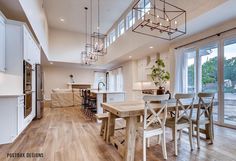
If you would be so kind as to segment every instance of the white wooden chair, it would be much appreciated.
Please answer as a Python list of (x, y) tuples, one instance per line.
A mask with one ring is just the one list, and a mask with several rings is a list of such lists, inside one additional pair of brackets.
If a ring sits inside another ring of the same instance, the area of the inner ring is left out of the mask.
[[(145, 102), (144, 112), (143, 125), (143, 161), (146, 161), (146, 155), (147, 141), (149, 142), (148, 138), (155, 136), (162, 136), (162, 150), (164, 159), (167, 159), (166, 145), (165, 132), (165, 124), (167, 116), (167, 101), (169, 97), (169, 95), (147, 95), (143, 97), (143, 99)], [(153, 101), (163, 101), (162, 106), (158, 112), (155, 111), (150, 103)], [(151, 118), (150, 116), (151, 113)]]
[(213, 108), (214, 94), (212, 93), (198, 93), (199, 101), (197, 112), (197, 116), (194, 118), (192, 118), (193, 127), (194, 125), (197, 132), (197, 146), (200, 150), (200, 125), (204, 125), (209, 124), (209, 134), (211, 143), (213, 143), (213, 116), (212, 114)]
[[(191, 150), (193, 150), (192, 135), (192, 119), (191, 121), (193, 108), (194, 98), (195, 94), (177, 94), (175, 95), (176, 103), (175, 112), (175, 116), (167, 119), (166, 122), (166, 126), (172, 129), (172, 133), (174, 140), (175, 155), (177, 156), (178, 154), (177, 135), (178, 131), (180, 131), (186, 128), (190, 129), (189, 130), (189, 138)], [(183, 101), (186, 101), (188, 105), (184, 105)]]

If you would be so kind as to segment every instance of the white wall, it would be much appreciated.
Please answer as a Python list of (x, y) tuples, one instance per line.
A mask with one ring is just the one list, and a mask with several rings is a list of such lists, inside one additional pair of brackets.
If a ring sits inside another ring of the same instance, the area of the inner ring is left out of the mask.
[(90, 69), (82, 69), (74, 67), (75, 68), (69, 67), (59, 67), (47, 66), (43, 68), (44, 72), (44, 85), (45, 95), (45, 99), (50, 99), (50, 96), (52, 89), (59, 88), (68, 88), (66, 83), (70, 83), (70, 79), (69, 76), (71, 73), (74, 77), (74, 81), (77, 83), (82, 83), (91, 84), (92, 86), (94, 79), (94, 71)]
[(49, 54), (50, 52), (49, 59), (52, 61), (60, 61), (67, 62), (80, 63), (81, 61), (81, 53), (84, 49), (85, 41), (85, 35), (81, 33), (79, 33), (67, 31), (56, 29), (50, 28), (49, 37), (49, 45), (50, 43), (49, 50)]
[(45, 54), (48, 56), (48, 25), (47, 20), (44, 9), (42, 7), (42, 0), (19, 0), (22, 7), (33, 29)]

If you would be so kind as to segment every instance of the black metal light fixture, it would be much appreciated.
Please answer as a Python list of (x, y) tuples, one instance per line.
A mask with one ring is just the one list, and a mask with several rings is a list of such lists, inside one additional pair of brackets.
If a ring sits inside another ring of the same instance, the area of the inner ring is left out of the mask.
[(88, 52), (87, 54), (91, 62), (96, 62), (98, 60), (98, 56), (96, 52), (94, 52), (93, 45), (92, 37), (91, 36), (93, 33), (93, 7), (92, 9), (93, 5), (92, 0), (90, 0), (90, 9), (91, 7), (90, 12), (90, 35), (87, 36), (90, 38), (90, 42), (86, 44), (86, 49), (87, 47)]
[(97, 32), (93, 32), (93, 34), (91, 36), (92, 40), (93, 52), (97, 54), (99, 56), (103, 56), (107, 54), (106, 40), (107, 36), (107, 35), (100, 33), (100, 0), (98, 0), (98, 4), (97, 8), (98, 14), (97, 12), (98, 17), (97, 19), (98, 21)]
[(88, 56), (88, 51), (89, 47), (88, 49), (89, 45), (87, 39), (88, 35), (87, 30), (87, 12), (88, 8), (87, 7), (83, 8), (85, 9), (85, 34), (86, 32), (85, 39), (85, 50), (81, 52), (81, 57), (83, 64), (90, 65), (91, 63), (91, 61), (89, 57)]
[(138, 33), (145, 35), (163, 39), (168, 40), (172, 40), (185, 34), (186, 34), (187, 29), (186, 28), (186, 11), (176, 6), (169, 3), (164, 0), (139, 0), (134, 3), (132, 10), (132, 16), (138, 15), (137, 21), (136, 22), (132, 27), (132, 31)]

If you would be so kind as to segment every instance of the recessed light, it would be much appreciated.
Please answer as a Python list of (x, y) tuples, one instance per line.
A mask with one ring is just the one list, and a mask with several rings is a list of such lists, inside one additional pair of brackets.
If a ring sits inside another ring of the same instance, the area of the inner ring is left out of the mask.
[(51, 65), (53, 65), (53, 62), (50, 62)]
[(153, 49), (153, 46), (148, 47), (151, 49)]
[(61, 23), (62, 22), (65, 22), (65, 19), (64, 18), (60, 18)]
[(133, 58), (131, 57), (133, 56), (129, 56), (129, 59)]

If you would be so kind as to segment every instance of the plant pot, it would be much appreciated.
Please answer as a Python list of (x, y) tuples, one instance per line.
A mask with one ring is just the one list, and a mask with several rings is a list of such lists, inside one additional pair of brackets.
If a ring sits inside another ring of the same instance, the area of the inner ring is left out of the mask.
[(157, 95), (164, 95), (165, 93), (165, 87), (159, 87), (159, 89), (157, 89)]

